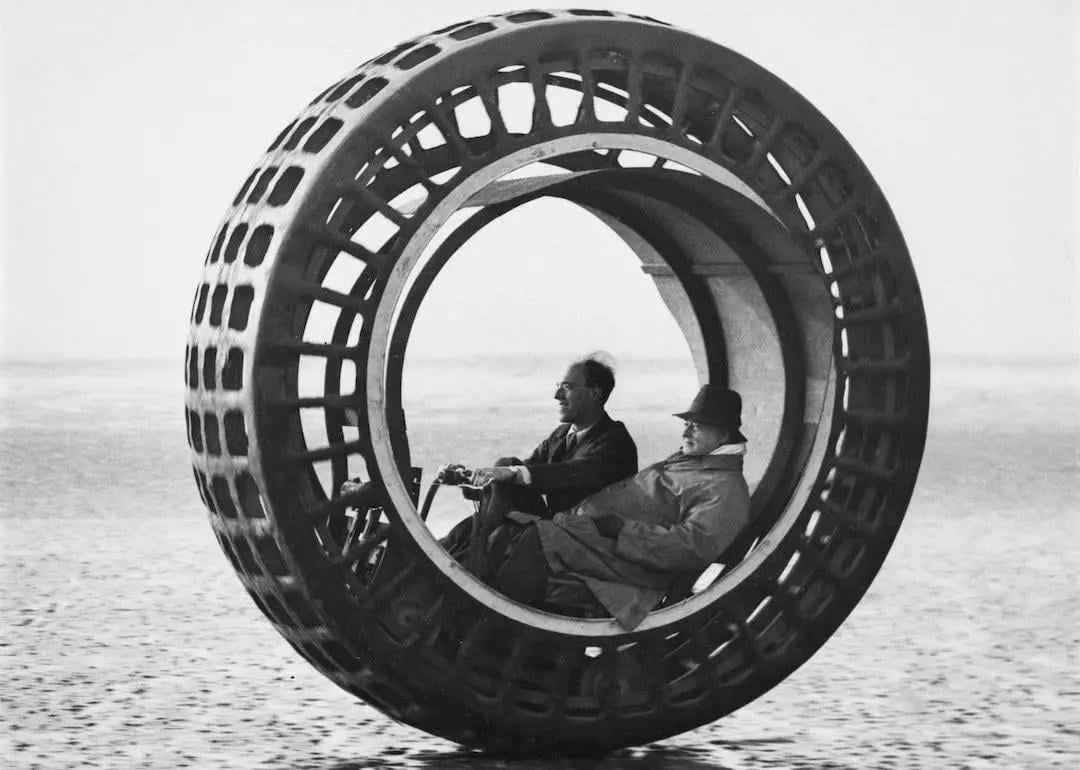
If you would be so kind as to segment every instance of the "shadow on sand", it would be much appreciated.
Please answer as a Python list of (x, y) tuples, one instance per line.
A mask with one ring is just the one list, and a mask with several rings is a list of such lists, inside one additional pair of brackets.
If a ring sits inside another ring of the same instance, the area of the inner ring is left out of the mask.
[(404, 748), (383, 750), (374, 755), (359, 760), (321, 766), (321, 770), (365, 770), (369, 768), (413, 768), (433, 770), (584, 770), (704, 770), (728, 770), (717, 754), (747, 750), (762, 744), (793, 743), (790, 737), (737, 741), (712, 740), (701, 746), (668, 746), (661, 744), (625, 749), (598, 758), (507, 758), (463, 748), (455, 751)]

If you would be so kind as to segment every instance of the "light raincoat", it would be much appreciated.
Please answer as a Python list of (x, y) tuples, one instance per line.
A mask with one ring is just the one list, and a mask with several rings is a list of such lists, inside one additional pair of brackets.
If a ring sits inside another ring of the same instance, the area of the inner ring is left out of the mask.
[[(627, 629), (636, 627), (676, 582), (688, 573), (699, 574), (729, 546), (749, 521), (749, 491), (742, 473), (743, 457), (736, 455), (684, 455), (680, 452), (584, 499), (569, 511), (556, 514), (551, 521), (536, 521), (545, 557), (554, 575), (577, 578), (591, 590), (599, 602)], [(594, 520), (611, 513), (625, 522), (616, 539), (603, 536), (597, 529)]]

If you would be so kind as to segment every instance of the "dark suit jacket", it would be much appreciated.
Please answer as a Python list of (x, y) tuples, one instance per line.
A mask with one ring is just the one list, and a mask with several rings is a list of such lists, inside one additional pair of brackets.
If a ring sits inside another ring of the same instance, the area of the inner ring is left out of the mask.
[(571, 425), (563, 423), (533, 451), (523, 464), (528, 468), (532, 481), (530, 488), (546, 496), (548, 509), (552, 513), (569, 509), (586, 497), (613, 483), (636, 473), (638, 464), (636, 445), (622, 422), (614, 421), (606, 414), (568, 451), (564, 442)]

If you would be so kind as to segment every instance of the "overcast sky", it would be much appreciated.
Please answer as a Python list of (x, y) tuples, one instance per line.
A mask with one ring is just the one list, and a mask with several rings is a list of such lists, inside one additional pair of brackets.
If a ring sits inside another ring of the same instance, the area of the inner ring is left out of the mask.
[[(26, 0), (2, 3), (2, 239), (2, 358), (177, 357), (183, 352), (191, 302), (207, 249), (226, 207), (266, 145), (314, 95), (358, 64), (398, 42), (461, 19), (534, 4), (511, 2), (367, 2), (339, 0), (186, 0), (182, 2)], [(701, 2), (627, 0), (609, 7), (656, 16), (741, 52), (792, 84), (840, 128), (881, 184), (907, 238), (924, 294), (933, 349), (937, 355), (1060, 357), (1076, 354), (1080, 181), (1077, 140), (1080, 129), (1080, 3), (1063, 0), (948, 0), (869, 3), (856, 0)], [(642, 353), (664, 352), (677, 334), (666, 318), (650, 315), (660, 304), (623, 246), (597, 222), (567, 206), (536, 204), (476, 239), (424, 309), (424, 328), (474, 341), (476, 352), (505, 352), (527, 335), (541, 349), (597, 347)], [(537, 320), (534, 310), (555, 295), (566, 299), (566, 311)], [(594, 303), (573, 302), (599, 283), (615, 289)], [(660, 329), (641, 350), (639, 324), (656, 322)], [(624, 316), (637, 303), (653, 303), (634, 326)], [(586, 267), (570, 261), (575, 253), (593, 254)], [(488, 306), (479, 300), (487, 286), (495, 289)], [(471, 283), (474, 295), (451, 291)]]

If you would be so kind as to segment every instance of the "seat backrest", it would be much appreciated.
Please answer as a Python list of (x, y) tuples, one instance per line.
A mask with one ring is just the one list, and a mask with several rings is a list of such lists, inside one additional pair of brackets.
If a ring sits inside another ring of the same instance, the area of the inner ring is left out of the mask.
[(724, 574), (739, 561), (745, 555), (745, 551), (753, 544), (753, 539), (743, 533), (717, 557), (715, 561), (705, 569), (681, 573), (656, 608), (666, 607), (689, 598), (693, 593), (693, 588), (696, 583), (712, 566), (720, 565), (722, 569), (718, 576)]

